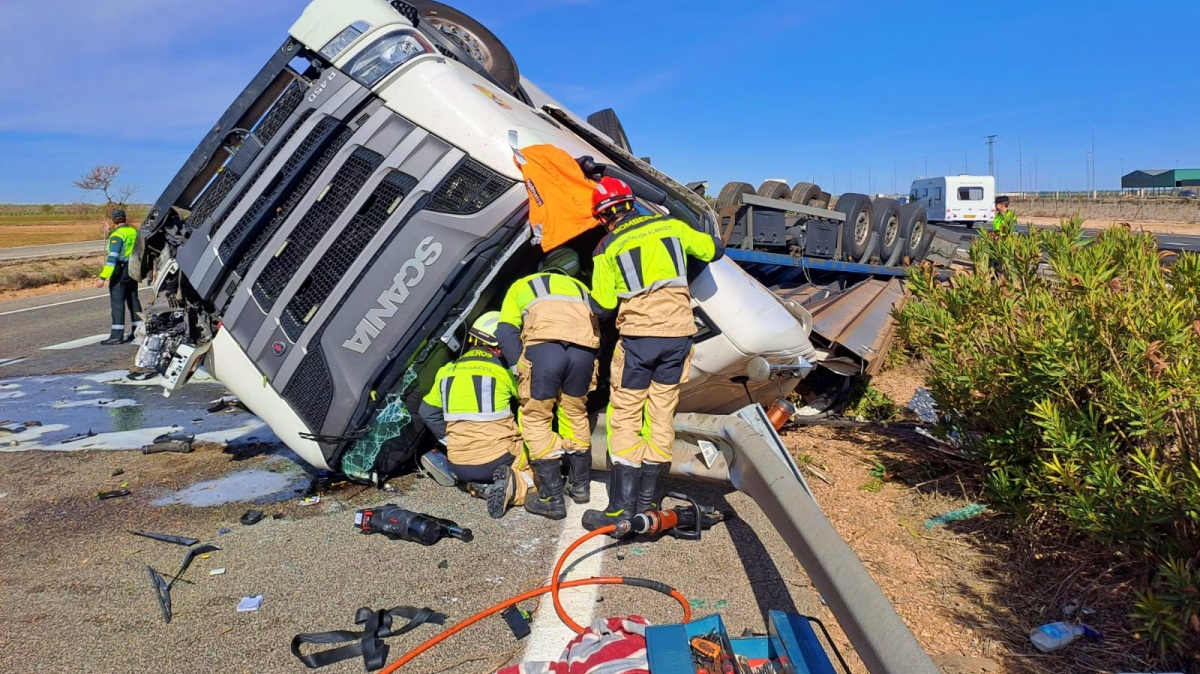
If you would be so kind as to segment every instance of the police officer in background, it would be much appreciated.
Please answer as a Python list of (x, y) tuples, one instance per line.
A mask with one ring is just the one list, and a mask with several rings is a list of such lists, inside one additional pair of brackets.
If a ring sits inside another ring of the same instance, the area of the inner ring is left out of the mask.
[[(124, 210), (115, 208), (110, 214), (110, 218), (116, 227), (109, 236), (107, 260), (100, 273), (96, 288), (102, 287), (107, 282), (109, 286), (111, 313), (111, 329), (109, 338), (99, 343), (106, 345), (122, 344), (133, 340), (137, 330), (143, 325), (140, 317), (142, 310), (138, 294), (137, 282), (128, 275), (128, 264), (137, 236), (137, 230), (128, 224)], [(124, 337), (126, 307), (128, 309), (132, 326), (128, 339)]]
[(501, 518), (510, 506), (523, 504), (533, 483), (518, 424), (513, 411), (517, 398), (517, 385), (512, 373), (503, 363), (496, 334), (499, 312), (492, 311), (479, 316), (468, 332), (468, 349), (459, 359), (440, 368), (431, 389), (421, 402), (419, 413), (428, 428), (447, 449), (446, 454), (452, 476), (460, 482), (467, 483), (467, 491), (486, 499), (489, 516)]
[(687, 374), (696, 329), (686, 274), (688, 257), (708, 262), (721, 258), (725, 250), (721, 240), (695, 230), (678, 219), (650, 213), (637, 204), (631, 189), (625, 181), (603, 176), (593, 193), (593, 216), (609, 230), (595, 250), (591, 297), (604, 310), (616, 310), (620, 339), (612, 358), (608, 453), (612, 464), (608, 509), (586, 511), (582, 524), (590, 531), (660, 505), (663, 494), (660, 477), (669, 468), (674, 437), (673, 420), (679, 398), (679, 385)]
[[(566, 517), (564, 490), (578, 503), (587, 503), (590, 498), (590, 428), (586, 407), (587, 394), (594, 388), (599, 337), (597, 318), (590, 305), (588, 287), (575, 278), (580, 272), (579, 255), (565, 246), (549, 252), (539, 266), (539, 272), (516, 281), (507, 291), (501, 307), (497, 335), (506, 361), (516, 366), (522, 415), (520, 426), (538, 486), (537, 498), (528, 498), (524, 505), (530, 512), (556, 520)], [(562, 461), (566, 459), (569, 486), (563, 486)]]

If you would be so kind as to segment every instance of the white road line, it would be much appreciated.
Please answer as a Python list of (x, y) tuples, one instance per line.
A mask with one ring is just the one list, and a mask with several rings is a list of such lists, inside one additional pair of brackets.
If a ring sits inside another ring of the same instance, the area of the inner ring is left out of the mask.
[[(534, 616), (524, 656), (524, 663), (557, 660), (568, 643), (577, 635), (562, 622), (555, 611), (551, 598), (547, 593), (540, 603), (540, 609)], [(555, 563), (568, 546), (587, 532), (582, 526), (581, 519), (585, 509), (604, 507), (596, 499), (605, 500), (605, 489), (602, 483), (592, 482), (592, 503), (583, 505), (576, 504), (567, 497), (567, 515), (553, 559)], [(599, 586), (593, 585), (563, 591), (559, 594), (564, 608), (574, 621), (583, 626), (588, 626), (594, 618)], [(605, 536), (592, 539), (577, 548), (571, 559), (580, 561), (569, 568), (568, 580), (588, 578), (599, 575), (602, 564), (602, 554), (595, 551), (612, 542), (612, 538)], [(530, 497), (537, 497), (531, 492)]]
[(103, 333), (98, 335), (95, 335), (45, 347), (41, 350), (68, 350), (96, 344), (109, 337), (109, 333)]
[(0, 367), (2, 367), (22, 362), (26, 360), (26, 358), (6, 358), (0, 359)]
[[(94, 296), (62, 301), (49, 304), (8, 311), (6, 312), (0, 312), (0, 316), (4, 316), (42, 309), (50, 308), (63, 305), (102, 298), (109, 298), (108, 294)], [(139, 292), (144, 292), (152, 289), (148, 287), (142, 287)]]

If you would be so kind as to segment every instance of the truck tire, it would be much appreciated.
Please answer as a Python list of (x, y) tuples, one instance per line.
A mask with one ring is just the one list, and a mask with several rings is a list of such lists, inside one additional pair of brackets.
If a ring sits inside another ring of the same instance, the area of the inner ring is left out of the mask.
[(928, 253), (933, 237), (928, 222), (926, 207), (919, 203), (910, 203), (900, 206), (900, 234), (905, 243), (905, 248), (902, 253), (902, 259), (911, 264), (921, 261)]
[(434, 0), (409, 0), (409, 4), (417, 9), (421, 20), (435, 28), (481, 66), (511, 94), (516, 95), (520, 87), (520, 74), (514, 58), (505, 45), (487, 28), (467, 14)]
[(743, 194), (756, 194), (753, 186), (748, 183), (742, 182), (730, 182), (725, 185), (720, 192), (717, 198), (716, 204), (718, 209), (728, 206), (741, 205), (740, 196)]
[(793, 203), (809, 206), (816, 206), (816, 202), (820, 201), (821, 190), (818, 185), (807, 182), (800, 182), (792, 187), (790, 199)]
[(900, 204), (892, 198), (878, 198), (873, 201), (873, 228), (879, 238), (879, 257), (885, 264), (893, 255), (900, 239)]
[(587, 117), (588, 124), (592, 126), (608, 137), (617, 146), (632, 154), (631, 146), (618, 116), (612, 108), (607, 108), (594, 113)]
[(757, 191), (757, 195), (765, 198), (787, 200), (790, 198), (791, 191), (787, 184), (781, 181), (775, 180), (767, 180), (762, 183)]
[(847, 217), (842, 226), (842, 252), (845, 259), (856, 263), (867, 254), (872, 232), (872, 206), (871, 201), (865, 194), (847, 193), (840, 196), (834, 209)]

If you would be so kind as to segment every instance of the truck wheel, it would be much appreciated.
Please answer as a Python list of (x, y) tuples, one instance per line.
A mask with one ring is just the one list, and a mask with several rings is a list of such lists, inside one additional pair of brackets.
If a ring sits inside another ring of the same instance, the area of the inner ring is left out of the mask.
[(891, 258), (900, 238), (900, 204), (894, 200), (889, 198), (878, 198), (873, 201), (873, 228), (879, 237), (879, 258), (885, 262)]
[(821, 192), (819, 186), (808, 182), (800, 182), (792, 187), (790, 199), (793, 203), (809, 206), (816, 206), (815, 202), (819, 201)]
[(742, 182), (730, 182), (723, 187), (717, 198), (716, 204), (718, 209), (728, 206), (741, 205), (740, 196), (743, 194), (756, 194), (753, 186), (748, 183)]
[(408, 0), (417, 9), (421, 20), (438, 30), (483, 68), (512, 94), (516, 95), (520, 86), (520, 74), (515, 60), (510, 52), (494, 34), (480, 23), (465, 13), (434, 0)]
[(609, 138), (617, 146), (632, 154), (631, 146), (618, 116), (611, 107), (594, 113), (587, 117), (587, 122)]
[(928, 224), (927, 213), (925, 206), (919, 203), (911, 203), (900, 206), (900, 234), (905, 241), (905, 248), (902, 254), (902, 258), (907, 260), (909, 264), (915, 263), (923, 260), (930, 247), (933, 236)]
[(866, 255), (872, 229), (872, 205), (870, 200), (866, 195), (850, 193), (840, 195), (834, 210), (847, 216), (842, 226), (842, 254), (850, 261), (856, 262)]
[(789, 199), (791, 191), (787, 184), (781, 181), (775, 180), (767, 180), (762, 183), (757, 191), (757, 195), (765, 198), (786, 200)]

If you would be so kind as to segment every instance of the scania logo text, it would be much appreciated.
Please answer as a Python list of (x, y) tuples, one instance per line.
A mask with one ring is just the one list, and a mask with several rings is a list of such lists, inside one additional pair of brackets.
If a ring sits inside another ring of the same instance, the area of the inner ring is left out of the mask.
[(343, 342), (343, 347), (358, 353), (365, 353), (370, 347), (374, 338), (378, 336), (386, 326), (386, 321), (395, 315), (399, 308), (409, 297), (411, 288), (416, 287), (423, 279), (427, 268), (438, 260), (443, 250), (442, 246), (432, 235), (422, 240), (416, 248), (414, 256), (402, 264), (393, 278), (393, 283), (389, 288), (379, 295), (376, 301), (378, 306), (370, 309), (356, 327), (354, 336)]

